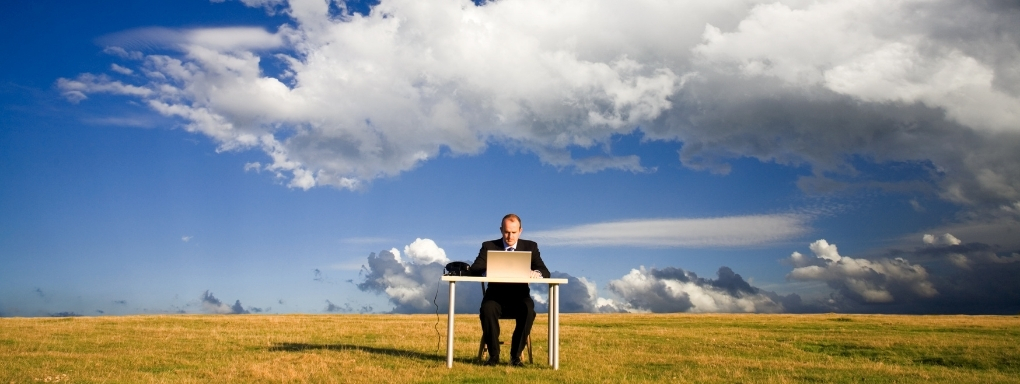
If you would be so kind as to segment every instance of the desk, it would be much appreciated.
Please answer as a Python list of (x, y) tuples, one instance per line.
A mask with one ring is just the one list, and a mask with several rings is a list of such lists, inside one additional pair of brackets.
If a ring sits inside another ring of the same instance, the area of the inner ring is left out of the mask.
[(448, 322), (447, 367), (452, 369), (453, 361), (454, 317), (456, 283), (460, 281), (472, 282), (548, 284), (549, 288), (548, 304), (549, 318), (548, 323), (549, 335), (548, 340), (549, 364), (557, 371), (559, 367), (559, 284), (567, 284), (567, 279), (561, 278), (499, 278), (464, 276), (443, 276), (440, 280), (449, 282), (449, 303)]

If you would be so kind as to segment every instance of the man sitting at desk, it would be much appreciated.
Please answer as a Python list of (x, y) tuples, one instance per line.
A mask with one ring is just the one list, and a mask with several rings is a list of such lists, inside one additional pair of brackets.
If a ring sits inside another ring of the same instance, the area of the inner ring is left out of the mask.
[[(526, 346), (526, 341), (529, 334), (535, 317), (534, 302), (530, 295), (529, 285), (525, 283), (489, 283), (480, 307), (480, 317), (484, 341), (491, 357), (484, 365), (496, 365), (499, 361), (499, 336), (500, 332), (499, 319), (503, 317), (516, 319), (516, 323), (511, 342), (510, 353), (512, 366), (522, 366), (521, 353)], [(471, 272), (479, 276), (483, 275), (486, 269), (487, 251), (491, 250), (506, 251), (528, 251), (532, 253), (531, 264), (532, 278), (550, 278), (550, 273), (541, 258), (537, 243), (529, 240), (519, 239), (522, 229), (521, 219), (513, 213), (504, 216), (500, 228), (503, 238), (484, 242), (475, 261), (470, 268)]]

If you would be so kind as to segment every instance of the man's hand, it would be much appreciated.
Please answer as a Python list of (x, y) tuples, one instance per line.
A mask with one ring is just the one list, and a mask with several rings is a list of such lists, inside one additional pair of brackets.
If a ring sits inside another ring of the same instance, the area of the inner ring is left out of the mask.
[(532, 271), (531, 272), (531, 278), (541, 278), (543, 277), (540, 271), (534, 270)]

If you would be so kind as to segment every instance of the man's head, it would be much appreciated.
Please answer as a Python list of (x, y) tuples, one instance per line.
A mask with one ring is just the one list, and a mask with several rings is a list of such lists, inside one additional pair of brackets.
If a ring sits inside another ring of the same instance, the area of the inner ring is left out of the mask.
[(522, 228), (521, 219), (515, 214), (511, 213), (503, 217), (500, 229), (504, 242), (509, 246), (515, 246), (519, 238)]

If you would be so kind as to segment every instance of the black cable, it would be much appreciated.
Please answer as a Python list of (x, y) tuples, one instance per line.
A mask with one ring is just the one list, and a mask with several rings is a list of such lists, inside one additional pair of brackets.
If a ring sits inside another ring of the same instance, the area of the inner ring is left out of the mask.
[[(438, 327), (440, 320), (439, 311), (439, 307), (437, 302), (438, 294), (442, 282), (440, 280), (437, 285), (436, 293), (433, 300), (433, 303), (436, 308), (436, 316), (437, 320), (434, 326), (437, 336), (437, 354), (439, 354), (441, 350), (442, 341), (442, 337)], [(454, 305), (451, 302), (450, 305)]]

